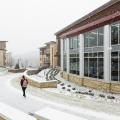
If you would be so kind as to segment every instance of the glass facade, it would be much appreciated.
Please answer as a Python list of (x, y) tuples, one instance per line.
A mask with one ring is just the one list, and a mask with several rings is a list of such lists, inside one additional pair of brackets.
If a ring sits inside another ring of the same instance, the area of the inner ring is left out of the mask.
[[(84, 76), (94, 78), (100, 79), (104, 79), (104, 27), (102, 27), (97, 29), (96, 29), (83, 34), (84, 36)], [(110, 42), (108, 41), (109, 46), (111, 43), (111, 48), (113, 49), (110, 49), (111, 59), (109, 64), (111, 67), (109, 76), (111, 76), (111, 81), (114, 81), (119, 82), (120, 80), (120, 21), (112, 24), (111, 23), (111, 28), (109, 29), (111, 33), (111, 37)], [(69, 49), (69, 69), (70, 73), (75, 74), (80, 74), (80, 57), (79, 59), (80, 52), (79, 43), (80, 41), (78, 36), (74, 36), (69, 38), (69, 48), (67, 48), (67, 43), (65, 39), (63, 42), (63, 68), (65, 72), (67, 69), (67, 49)]]
[(69, 62), (70, 68), (70, 73), (75, 74), (79, 74), (79, 37), (78, 36), (74, 36), (74, 37), (69, 38), (69, 47), (70, 53), (69, 55), (70, 59), (69, 57), (70, 60), (70, 64)]
[[(112, 81), (116, 81), (119, 82), (120, 80), (120, 48), (119, 50), (120, 46), (119, 47), (120, 43), (120, 22), (115, 22), (117, 23), (113, 23), (111, 26), (111, 44), (112, 48), (111, 57), (111, 79)], [(118, 50), (114, 50), (114, 47), (118, 48), (116, 49)]]

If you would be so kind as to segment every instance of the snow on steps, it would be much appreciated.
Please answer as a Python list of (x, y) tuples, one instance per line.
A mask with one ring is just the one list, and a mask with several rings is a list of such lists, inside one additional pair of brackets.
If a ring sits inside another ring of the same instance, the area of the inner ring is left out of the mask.
[(27, 114), (12, 107), (3, 103), (0, 103), (0, 120), (35, 120), (37, 119)]

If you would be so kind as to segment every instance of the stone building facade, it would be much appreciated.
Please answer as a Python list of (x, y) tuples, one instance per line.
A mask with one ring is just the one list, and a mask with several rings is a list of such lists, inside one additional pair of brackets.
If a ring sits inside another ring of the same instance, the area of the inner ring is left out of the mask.
[(0, 41), (0, 66), (3, 67), (6, 65), (6, 42), (8, 41)]
[(40, 66), (45, 66), (55, 68), (57, 65), (57, 46), (56, 42), (52, 41), (45, 43), (46, 46), (45, 47), (41, 47), (40, 50)]

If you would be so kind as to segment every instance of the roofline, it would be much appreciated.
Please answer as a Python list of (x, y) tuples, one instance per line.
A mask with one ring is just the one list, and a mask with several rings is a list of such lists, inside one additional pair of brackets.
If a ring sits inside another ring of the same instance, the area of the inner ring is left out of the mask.
[(51, 41), (44, 44), (48, 45), (53, 43), (57, 43), (55, 41)]
[(109, 7), (116, 3), (120, 1), (120, 0), (110, 0), (110, 1), (104, 4), (100, 7), (94, 10), (88, 14), (79, 19), (67, 26), (55, 33), (56, 36), (62, 32), (64, 32), (64, 31), (69, 29), (75, 25), (78, 24), (83, 21), (98, 13), (102, 11), (108, 7)]
[(1, 41), (0, 39), (0, 42), (9, 42), (7, 41), (3, 41), (5, 40)]
[(38, 49), (45, 49), (47, 47), (45, 46), (41, 47)]

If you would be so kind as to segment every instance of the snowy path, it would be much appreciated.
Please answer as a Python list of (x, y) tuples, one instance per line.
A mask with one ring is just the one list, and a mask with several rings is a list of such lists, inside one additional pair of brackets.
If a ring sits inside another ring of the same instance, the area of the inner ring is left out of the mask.
[[(22, 75), (20, 74), (13, 74), (9, 73), (8, 75), (0, 76), (0, 86), (1, 84), (0, 91), (0, 102), (2, 102), (20, 110), (27, 113), (31, 112), (35, 112), (43, 109), (44, 108), (48, 108), (46, 107), (52, 108), (71, 114), (73, 114), (80, 118), (80, 119), (83, 118), (87, 120), (105, 120), (120, 120), (120, 117), (115, 116), (111, 115), (105, 113), (97, 112), (87, 109), (80, 107), (80, 104), (78, 107), (71, 104), (68, 104), (59, 102), (59, 97), (58, 100), (52, 101), (48, 99), (36, 97), (30, 94), (27, 94), (27, 98), (26, 99), (22, 96), (22, 92), (19, 90), (18, 90), (12, 86), (11, 87), (10, 80), (11, 80), (20, 76)], [(58, 119), (59, 120), (59, 116)]]

